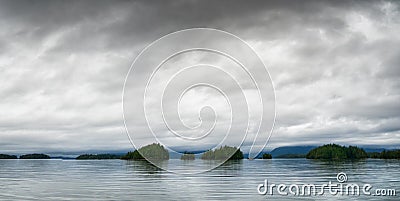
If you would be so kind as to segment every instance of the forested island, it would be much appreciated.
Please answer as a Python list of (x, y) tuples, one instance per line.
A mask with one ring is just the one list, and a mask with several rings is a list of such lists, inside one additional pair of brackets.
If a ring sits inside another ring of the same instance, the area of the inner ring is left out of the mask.
[(209, 150), (202, 154), (201, 159), (206, 160), (239, 160), (244, 158), (243, 153), (240, 149), (239, 149), (235, 147), (226, 146), (213, 150)]
[(0, 159), (18, 159), (17, 156), (13, 155), (4, 154), (0, 154)]
[(101, 160), (116, 159), (120, 159), (120, 156), (112, 154), (84, 154), (79, 156), (75, 159), (78, 160)]
[(123, 160), (143, 160), (154, 161), (169, 160), (169, 152), (161, 145), (157, 143), (153, 143), (153, 144), (148, 145), (141, 148), (132, 152), (129, 152), (125, 155), (120, 158)]
[(307, 159), (322, 159), (331, 160), (360, 159), (364, 159), (368, 157), (367, 153), (362, 149), (355, 146), (349, 146), (349, 147), (337, 145), (338, 144), (328, 144), (316, 148), (311, 150), (306, 156)]
[(195, 160), (195, 155), (194, 154), (189, 152), (185, 152), (181, 157), (181, 160)]
[(137, 151), (139, 150), (136, 150), (132, 152), (129, 152), (125, 155), (120, 157), (122, 158), (119, 159), (124, 160), (145, 160), (145, 158)]
[(22, 155), (18, 158), (21, 159), (51, 159), (51, 157), (45, 154), (25, 154), (27, 155)]
[(306, 158), (306, 155), (304, 154), (284, 154), (280, 155), (275, 157), (276, 158)]
[(265, 153), (262, 155), (262, 159), (272, 159), (272, 155), (267, 153)]

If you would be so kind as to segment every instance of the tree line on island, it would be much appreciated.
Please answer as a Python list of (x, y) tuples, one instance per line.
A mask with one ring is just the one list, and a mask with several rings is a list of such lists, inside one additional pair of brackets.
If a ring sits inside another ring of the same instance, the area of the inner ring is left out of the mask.
[[(145, 146), (139, 149), (132, 152), (129, 152), (125, 155), (120, 158), (123, 160), (148, 160), (152, 161), (167, 160), (169, 159), (169, 153), (163, 146), (159, 144), (153, 143), (153, 144)], [(200, 158), (204, 160), (238, 160), (243, 159), (243, 152), (239, 149), (235, 147), (225, 146), (213, 150), (209, 150), (203, 153)], [(184, 152), (181, 156), (181, 160), (195, 160), (195, 154), (191, 152)]]
[[(400, 150), (385, 150), (379, 153), (378, 152), (368, 153), (363, 149), (356, 146), (348, 146), (348, 147), (335, 144), (327, 144), (315, 148), (311, 150), (306, 154), (288, 154), (283, 156), (290, 158), (304, 158), (311, 159), (334, 160), (352, 160), (369, 158), (392, 159), (400, 159)], [(154, 158), (150, 157), (151, 160), (168, 160), (169, 157), (168, 152), (161, 144), (153, 144), (152, 145), (148, 145), (140, 149), (129, 153), (120, 158), (126, 160), (146, 160), (150, 156), (155, 156)], [(224, 146), (213, 150), (209, 150), (203, 153), (199, 158), (203, 160), (239, 160), (244, 158), (243, 152), (236, 147)], [(195, 154), (190, 152), (184, 152), (181, 156), (181, 160), (195, 160)], [(258, 158), (263, 159), (273, 159), (272, 155), (268, 153), (264, 153)], [(149, 155), (145, 157), (142, 156), (143, 153)]]
[(364, 159), (368, 157), (367, 153), (362, 149), (355, 146), (349, 146), (349, 147), (337, 145), (338, 144), (328, 144), (316, 148), (311, 150), (306, 156), (307, 159), (326, 159), (333, 160), (360, 159)]
[(327, 144), (313, 149), (306, 154), (304, 158), (311, 159), (334, 160), (353, 160), (370, 158), (389, 159), (400, 159), (400, 150), (384, 150), (381, 152), (374, 152), (368, 153), (363, 149), (356, 146), (348, 146), (348, 147), (335, 144)]
[(381, 152), (374, 152), (368, 153), (368, 157), (370, 158), (383, 159), (400, 159), (400, 150), (385, 150)]
[[(19, 160), (20, 159), (51, 159), (51, 157), (45, 154), (25, 154), (27, 155), (23, 155), (19, 156)], [(0, 154), (0, 159), (18, 159), (18, 157), (16, 155)]]
[[(381, 152), (375, 152), (367, 153), (364, 149), (354, 146), (348, 146), (348, 147), (335, 144), (325, 144), (327, 145), (320, 146), (310, 150), (307, 154), (287, 154), (286, 158), (304, 158), (311, 159), (334, 160), (352, 160), (369, 158), (384, 159), (400, 159), (400, 150), (384, 150)], [(153, 143), (154, 144), (147, 145), (141, 148), (123, 155), (107, 154), (84, 154), (77, 157), (76, 160), (101, 160), (110, 159), (133, 160), (140, 160), (155, 161), (170, 160), (169, 152), (161, 144)], [(216, 149), (205, 151), (199, 158), (203, 160), (240, 160), (245, 158), (242, 151), (237, 147), (224, 146)], [(51, 157), (45, 154), (28, 154), (17, 157), (16, 155), (0, 154), (0, 159), (50, 159)], [(180, 160), (195, 160), (196, 158), (195, 154), (191, 152), (184, 152), (181, 156)], [(264, 159), (273, 159), (272, 155), (269, 153), (263, 153), (257, 158)]]
[(101, 160), (116, 159), (120, 159), (120, 156), (113, 154), (84, 154), (79, 156), (75, 159), (78, 160)]
[(169, 152), (161, 145), (157, 143), (152, 143), (154, 144), (147, 145), (139, 149), (132, 152), (129, 152), (125, 155), (120, 158), (123, 160), (147, 160), (152, 161), (169, 160)]
[(14, 155), (2, 154), (0, 154), (0, 159), (18, 159), (18, 157)]
[(225, 147), (221, 147), (214, 150), (209, 150), (204, 153), (201, 157), (201, 159), (206, 160), (239, 160), (244, 158), (243, 153), (240, 149), (236, 148), (237, 147), (223, 146)]
[(190, 152), (183, 152), (185, 153), (181, 156), (181, 160), (195, 160), (195, 154)]
[[(370, 152), (368, 153), (363, 149), (356, 146), (348, 146), (348, 147), (335, 144), (327, 144), (317, 147), (313, 148), (304, 154), (291, 153), (281, 154), (277, 156), (274, 156), (274, 158), (303, 158), (310, 159), (333, 160), (353, 160), (370, 158), (389, 159), (400, 159), (400, 150), (384, 150), (381, 152)], [(261, 157), (264, 159), (266, 158), (268, 159), (272, 158), (271, 154), (266, 157), (265, 154)]]

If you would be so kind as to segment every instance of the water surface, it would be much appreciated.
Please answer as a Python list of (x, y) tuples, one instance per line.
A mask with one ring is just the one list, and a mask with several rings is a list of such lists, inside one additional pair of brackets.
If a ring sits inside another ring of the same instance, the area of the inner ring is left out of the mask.
[[(142, 161), (102, 160), (91, 160), (87, 161), (71, 160), (0, 160), (0, 200), (250, 200), (399, 200), (400, 190), (400, 160), (386, 160), (372, 159), (354, 162), (349, 161), (343, 162), (329, 162), (300, 159), (274, 159), (272, 160), (244, 160), (236, 162), (230, 162), (216, 169), (205, 173), (193, 175), (180, 175), (160, 170)], [(303, 184), (308, 183), (319, 184), (331, 181), (336, 183), (336, 176), (337, 172), (345, 172), (348, 177), (348, 183), (368, 183), (377, 188), (392, 188), (397, 190), (397, 195), (393, 197), (362, 196), (332, 196), (327, 193), (323, 196), (301, 196), (259, 195), (256, 187), (267, 179), (270, 183), (281, 184)], [(173, 159), (168, 161), (168, 165), (172, 166), (184, 163), (194, 163), (194, 165), (201, 165), (205, 162), (200, 160), (192, 161), (184, 161)]]

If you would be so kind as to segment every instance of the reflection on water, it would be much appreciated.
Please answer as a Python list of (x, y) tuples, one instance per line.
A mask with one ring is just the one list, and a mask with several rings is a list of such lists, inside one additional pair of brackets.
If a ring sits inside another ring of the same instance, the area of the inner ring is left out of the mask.
[[(266, 179), (272, 183), (280, 184), (323, 183), (335, 181), (337, 172), (346, 172), (350, 183), (371, 183), (374, 187), (387, 188), (395, 188), (400, 195), (400, 160), (384, 160), (374, 159), (355, 161), (345, 161), (337, 162), (300, 159), (273, 159), (275, 160), (229, 161), (214, 170), (194, 175), (178, 175), (160, 169), (155, 166), (144, 161), (98, 160), (88, 161), (64, 160), (0, 160), (0, 200), (151, 200), (267, 200), (399, 200), (399, 196), (395, 197), (380, 197), (368, 196), (354, 197), (326, 195), (322, 197), (315, 196), (311, 197), (278, 196), (258, 195), (256, 187)], [(163, 162), (162, 166), (174, 167), (197, 166), (205, 167), (210, 161), (197, 160), (193, 161), (170, 160)]]
[[(143, 175), (151, 174), (151, 175), (155, 174), (156, 175), (162, 175), (160, 174), (163, 170), (158, 167), (147, 161), (127, 161), (126, 164), (126, 168), (134, 174)], [(164, 162), (167, 163), (167, 161)]]
[[(217, 176), (227, 177), (228, 176), (239, 176), (243, 170), (243, 160), (234, 160), (232, 161), (227, 161), (220, 166), (218, 168), (216, 172), (219, 174)], [(214, 171), (209, 172), (212, 174)]]

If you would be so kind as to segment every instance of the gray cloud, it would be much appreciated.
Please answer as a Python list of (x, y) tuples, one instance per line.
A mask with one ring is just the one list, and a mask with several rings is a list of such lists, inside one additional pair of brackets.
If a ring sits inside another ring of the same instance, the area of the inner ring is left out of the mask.
[(252, 46), (266, 63), (276, 89), (277, 123), (269, 147), (293, 144), (318, 144), (332, 142), (363, 144), (399, 144), (400, 106), (399, 54), (400, 50), (400, 20), (399, 3), (394, 1), (254, 1), (249, 3), (226, 1), (190, 1), (0, 1), (0, 151), (9, 152), (35, 150), (39, 151), (131, 148), (130, 144), (124, 132), (121, 105), (121, 95), (125, 76), (135, 56), (147, 45), (165, 34), (190, 27), (210, 27), (228, 31), (242, 38)]

